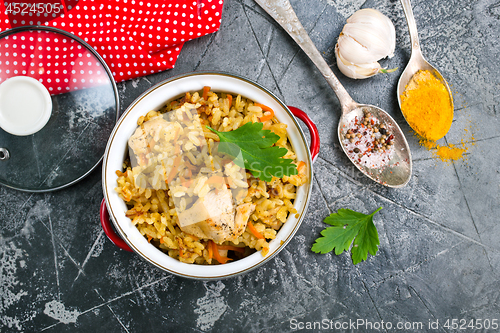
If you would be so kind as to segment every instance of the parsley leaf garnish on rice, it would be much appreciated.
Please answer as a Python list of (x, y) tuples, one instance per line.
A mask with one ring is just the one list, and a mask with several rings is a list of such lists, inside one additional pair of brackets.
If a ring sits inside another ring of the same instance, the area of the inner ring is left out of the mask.
[(219, 136), (220, 142), (218, 147), (218, 151), (229, 155), (235, 157), (234, 161), (237, 165), (250, 171), (252, 175), (262, 180), (267, 182), (271, 181), (273, 176), (281, 178), (285, 175), (290, 176), (298, 174), (297, 168), (292, 159), (286, 159), (282, 157), (287, 154), (288, 149), (273, 145), (281, 138), (276, 134), (269, 130), (263, 130), (263, 123), (259, 122), (254, 123), (249, 122), (235, 130), (227, 132), (220, 132), (208, 126), (207, 127)]

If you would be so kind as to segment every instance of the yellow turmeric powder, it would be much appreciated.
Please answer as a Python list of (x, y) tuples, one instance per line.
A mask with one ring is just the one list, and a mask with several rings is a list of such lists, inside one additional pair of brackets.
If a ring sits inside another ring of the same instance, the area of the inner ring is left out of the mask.
[(448, 144), (447, 146), (443, 146), (435, 143), (434, 141), (430, 141), (424, 139), (420, 140), (420, 144), (433, 152), (433, 155), (439, 158), (443, 161), (452, 161), (461, 159), (464, 157), (464, 153), (467, 152), (468, 148), (462, 139), (461, 147), (457, 146), (453, 144)]
[(404, 92), (400, 96), (402, 112), (411, 128), (417, 133), (424, 138), (431, 141), (436, 141), (442, 138), (450, 129), (453, 118), (453, 101), (450, 97), (444, 84), (435, 77), (427, 70), (419, 70), (412, 78), (406, 87)]
[(469, 149), (462, 140), (461, 147), (452, 144), (444, 145), (440, 145), (435, 142), (445, 136), (451, 126), (453, 118), (453, 100), (444, 84), (440, 81), (428, 70), (419, 70), (412, 78), (401, 95), (401, 110), (407, 121), (413, 130), (423, 138), (418, 142), (424, 147), (432, 151), (434, 156), (438, 157), (443, 161), (451, 161), (463, 158), (465, 152)]

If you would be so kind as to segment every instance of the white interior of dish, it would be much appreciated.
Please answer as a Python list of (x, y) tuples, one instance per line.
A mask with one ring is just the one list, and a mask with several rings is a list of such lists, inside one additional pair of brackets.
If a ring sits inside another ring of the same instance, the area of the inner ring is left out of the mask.
[(279, 121), (288, 125), (288, 134), (299, 160), (305, 161), (309, 168), (308, 175), (312, 176), (310, 155), (303, 134), (297, 124), (284, 106), (277, 99), (257, 85), (239, 78), (224, 74), (193, 74), (162, 82), (146, 92), (130, 105), (118, 122), (110, 137), (104, 157), (103, 164), (103, 189), (110, 216), (119, 234), (129, 245), (132, 249), (141, 255), (148, 261), (161, 268), (180, 276), (205, 279), (228, 277), (251, 270), (269, 259), (281, 250), (291, 238), (296, 231), (303, 217), (310, 196), (311, 182), (299, 188), (294, 205), (299, 213), (298, 219), (293, 213), (278, 233), (276, 238), (270, 242), (270, 250), (267, 256), (263, 257), (260, 251), (240, 260), (221, 265), (208, 266), (182, 263), (170, 257), (149, 243), (125, 215), (127, 209), (125, 203), (114, 190), (117, 185), (115, 172), (122, 169), (122, 164), (126, 156), (128, 139), (133, 133), (137, 126), (137, 119), (151, 110), (157, 110), (167, 102), (185, 93), (202, 90), (204, 86), (210, 86), (212, 90), (237, 94), (271, 107)]

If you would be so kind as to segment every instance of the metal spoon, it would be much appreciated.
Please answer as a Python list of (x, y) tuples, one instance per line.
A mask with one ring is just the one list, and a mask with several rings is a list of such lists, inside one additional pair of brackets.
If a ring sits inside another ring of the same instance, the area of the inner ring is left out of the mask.
[[(338, 136), (343, 150), (355, 166), (364, 174), (371, 179), (383, 185), (391, 187), (401, 187), (407, 184), (411, 176), (412, 170), (412, 163), (410, 150), (404, 135), (396, 122), (383, 110), (373, 105), (361, 104), (356, 103), (349, 95), (332, 71), (317, 49), (301, 24), (288, 0), (255, 0), (269, 15), (279, 23), (282, 27), (295, 41), (309, 57), (322, 74), (337, 96), (340, 102), (342, 109), (342, 113), (338, 128)], [(362, 119), (364, 112), (369, 112), (382, 123), (384, 123), (388, 129), (394, 136), (394, 153), (391, 159), (385, 166), (378, 168), (368, 168), (349, 155), (343, 143), (347, 132), (349, 122), (355, 118)]]
[[(438, 70), (427, 61), (424, 58), (421, 50), (418, 35), (417, 28), (411, 5), (410, 0), (401, 0), (401, 1), (408, 25), (410, 36), (412, 50), (410, 59), (398, 82), (397, 91), (399, 105), (401, 109), (401, 97), (407, 85), (415, 73), (416, 73), (420, 70), (428, 70), (445, 86), (448, 92), (451, 104), (451, 108), (453, 113), (453, 99), (452, 94), (447, 82)], [(423, 136), (423, 133), (419, 133), (417, 129), (412, 127), (417, 133)], [(403, 112), (402, 112), (407, 122), (411, 125)], [(447, 132), (449, 128), (445, 131)]]

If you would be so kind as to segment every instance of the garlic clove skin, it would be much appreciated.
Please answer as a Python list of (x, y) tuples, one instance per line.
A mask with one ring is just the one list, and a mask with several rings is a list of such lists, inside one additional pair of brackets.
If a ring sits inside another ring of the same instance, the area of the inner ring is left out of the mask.
[[(394, 55), (396, 39), (396, 35), (395, 28), (391, 20), (386, 16), (377, 10), (370, 8), (366, 8), (357, 11), (352, 16), (347, 19), (347, 23), (343, 30), (343, 33), (352, 37), (366, 47), (372, 46), (381, 49), (385, 49), (385, 52), (381, 52), (383, 56), (377, 60), (387, 56), (391, 59)], [(354, 32), (354, 34), (351, 32), (352, 26), (363, 27), (359, 33)], [(381, 40), (380, 45), (374, 45), (377, 39)], [(347, 27), (348, 32), (344, 31)], [(365, 32), (369, 35), (364, 35)]]
[(349, 17), (338, 39), (335, 51), (338, 67), (346, 76), (358, 79), (371, 77), (382, 70), (378, 60), (387, 57), (391, 57), (394, 55), (396, 38), (394, 26), (389, 18), (375, 9), (368, 8), (359, 10)]
[(338, 43), (335, 48), (335, 54), (338, 68), (342, 73), (348, 77), (355, 79), (365, 79), (375, 75), (382, 69), (379, 63), (375, 61), (371, 63), (365, 64), (354, 64), (348, 61), (344, 58), (342, 56), (339, 52), (339, 48)]
[[(354, 55), (354, 59), (350, 59), (348, 60), (357, 63), (367, 63), (377, 61), (388, 56), (391, 57), (394, 55), (395, 47), (395, 38), (392, 44), (392, 38), (387, 37), (391, 34), (382, 33), (373, 29), (370, 25), (362, 24), (353, 24), (349, 23), (345, 25), (340, 37), (339, 38), (339, 42), (346, 44), (358, 44), (359, 46), (354, 49), (353, 45), (344, 46), (340, 47), (345, 58), (348, 53), (350, 57), (353, 52), (360, 52)], [(348, 38), (352, 41), (347, 42)], [(344, 52), (350, 50), (351, 52)]]
[(384, 57), (379, 54), (375, 54), (372, 50), (358, 42), (357, 40), (350, 36), (341, 33), (338, 39), (337, 43), (339, 47), (339, 51), (343, 58), (347, 61), (351, 63), (359, 64), (366, 63), (370, 63), (378, 60)]

